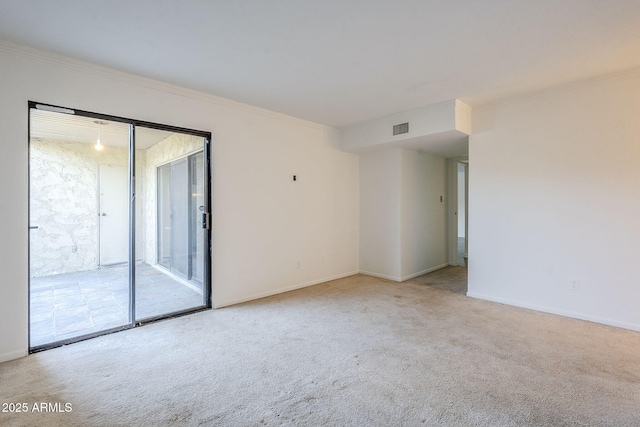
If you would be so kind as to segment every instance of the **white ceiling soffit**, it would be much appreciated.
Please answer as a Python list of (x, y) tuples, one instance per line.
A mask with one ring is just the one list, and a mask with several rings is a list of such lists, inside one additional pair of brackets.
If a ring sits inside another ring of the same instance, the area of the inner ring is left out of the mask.
[(468, 146), (469, 136), (460, 131), (451, 130), (437, 134), (432, 134), (405, 140), (397, 145), (401, 147), (411, 149), (446, 158), (456, 158), (468, 156)]
[(341, 148), (346, 151), (357, 153), (379, 150), (389, 148), (402, 147), (425, 152), (447, 158), (453, 158), (466, 156), (468, 152), (468, 137), (471, 133), (471, 116), (472, 110), (469, 106), (458, 100), (451, 100), (445, 102), (367, 122), (354, 126), (341, 129)]
[(397, 148), (404, 148), (422, 152), (446, 158), (458, 158), (468, 156), (469, 135), (462, 132), (454, 130), (450, 130), (438, 133), (423, 135), (373, 146), (365, 146), (352, 149), (350, 151), (359, 154), (382, 150)]
[[(76, 115), (37, 109), (31, 109), (30, 136), (35, 138), (94, 144), (100, 136), (102, 146), (129, 147), (129, 125), (125, 123), (102, 120)], [(155, 129), (138, 127), (136, 131), (136, 149), (146, 149), (167, 138), (173, 133)]]
[(0, 0), (0, 39), (18, 43), (175, 84), (339, 128), (457, 98), (474, 107), (508, 97), (640, 67), (640, 0), (462, 0), (440, 1), (410, 0), (292, 0), (266, 1), (244, 0), (142, 0), (80, 1), (74, 0), (38, 1)]

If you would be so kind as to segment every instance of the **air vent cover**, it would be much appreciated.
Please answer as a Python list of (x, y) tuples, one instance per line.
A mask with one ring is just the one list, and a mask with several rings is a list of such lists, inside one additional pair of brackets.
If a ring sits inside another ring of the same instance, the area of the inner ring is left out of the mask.
[(406, 123), (398, 124), (393, 126), (393, 136), (397, 135), (404, 134), (409, 132), (409, 124), (407, 121)]

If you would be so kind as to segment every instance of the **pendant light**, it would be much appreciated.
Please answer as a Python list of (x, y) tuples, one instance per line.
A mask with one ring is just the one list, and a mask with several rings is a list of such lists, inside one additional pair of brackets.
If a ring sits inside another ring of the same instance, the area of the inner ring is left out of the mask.
[(101, 133), (99, 130), (99, 135), (96, 142), (95, 147), (96, 150), (100, 151), (104, 148), (101, 142)]

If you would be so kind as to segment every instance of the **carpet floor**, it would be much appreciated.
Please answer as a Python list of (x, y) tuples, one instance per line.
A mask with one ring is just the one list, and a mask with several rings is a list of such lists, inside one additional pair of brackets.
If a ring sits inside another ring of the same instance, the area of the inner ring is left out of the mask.
[[(456, 267), (400, 283), (358, 275), (227, 308), (197, 313), (65, 346), (0, 364), (0, 426), (13, 426), (449, 426), (638, 426), (640, 422), (640, 333), (470, 298), (460, 294), (460, 281), (467, 271)], [(17, 404), (26, 411), (16, 413)]]

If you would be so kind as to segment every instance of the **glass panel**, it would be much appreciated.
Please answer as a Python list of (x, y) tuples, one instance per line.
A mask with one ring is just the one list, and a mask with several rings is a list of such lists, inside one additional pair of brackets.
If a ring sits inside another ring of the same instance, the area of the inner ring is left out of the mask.
[(54, 112), (31, 109), (29, 152), (30, 224), (29, 240), (30, 254), (30, 347), (39, 347), (129, 324), (128, 231), (128, 197), (129, 127), (125, 124)]
[(205, 174), (204, 165), (204, 156), (202, 152), (191, 156), (191, 216), (190, 220), (191, 246), (191, 267), (192, 281), (200, 284), (201, 290), (204, 278), (206, 230), (201, 227), (202, 220), (202, 216), (205, 211), (205, 193), (204, 178)]
[(157, 252), (158, 250), (157, 263), (168, 269), (171, 269), (171, 249), (170, 245), (171, 241), (171, 201), (170, 197), (171, 169), (171, 164), (167, 164), (158, 167), (157, 173), (158, 177), (157, 201), (158, 217), (157, 237), (158, 241)]
[(182, 158), (171, 163), (172, 172), (171, 175), (170, 195), (171, 199), (171, 271), (186, 279), (190, 279), (189, 270), (189, 212), (190, 198), (189, 175), (189, 163), (186, 158)]
[(204, 177), (205, 169), (203, 152), (204, 138), (191, 135), (165, 131), (143, 127), (136, 127), (136, 182), (142, 184), (136, 195), (136, 211), (140, 204), (143, 214), (136, 216), (136, 230), (142, 231), (143, 247), (136, 257), (135, 282), (135, 305), (136, 321), (205, 306), (202, 284), (204, 275), (206, 232), (202, 229), (201, 212), (197, 216), (193, 211), (204, 205)]

